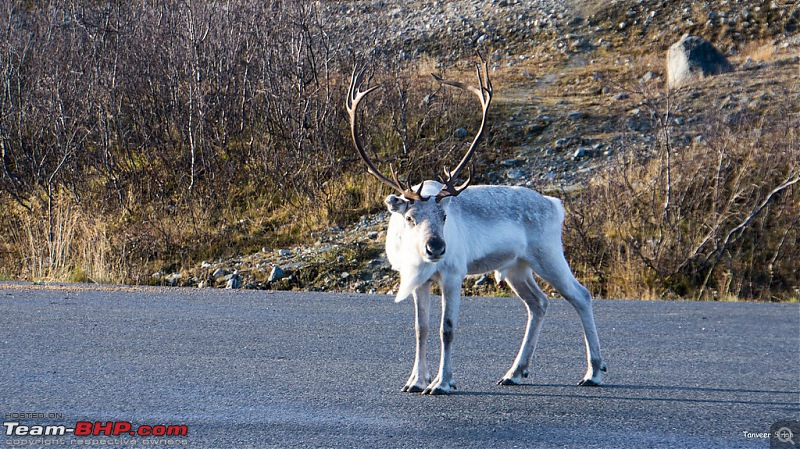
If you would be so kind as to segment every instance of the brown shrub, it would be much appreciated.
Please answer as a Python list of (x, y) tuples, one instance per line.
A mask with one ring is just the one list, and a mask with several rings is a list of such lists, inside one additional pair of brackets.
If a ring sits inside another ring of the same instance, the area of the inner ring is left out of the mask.
[(669, 138), (675, 131), (669, 115), (655, 115), (660, 125), (659, 149), (649, 157), (640, 157), (629, 153), (618, 157), (583, 189), (565, 198), (568, 209), (566, 228), (567, 251), (580, 274), (601, 296), (635, 298), (756, 299), (767, 300), (796, 299), (800, 282), (796, 262), (800, 256), (797, 240), (800, 227), (800, 135), (787, 119), (776, 122), (748, 120), (737, 126), (725, 126), (722, 120), (712, 120), (716, 125), (707, 130), (704, 139), (677, 147)]

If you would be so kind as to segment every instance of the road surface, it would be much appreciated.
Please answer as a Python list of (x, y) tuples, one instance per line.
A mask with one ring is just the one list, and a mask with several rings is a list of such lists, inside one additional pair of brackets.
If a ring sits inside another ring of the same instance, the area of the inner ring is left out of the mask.
[[(395, 304), (389, 296), (372, 295), (145, 288), (38, 287), (0, 282), (0, 411), (4, 417), (0, 447), (207, 447), (228, 448), (311, 447), (770, 447), (769, 428), (779, 421), (800, 419), (800, 306), (796, 304), (595, 301), (595, 314), (609, 370), (604, 387), (576, 387), (585, 370), (583, 341), (578, 316), (564, 300), (552, 300), (535, 358), (533, 375), (525, 386), (503, 387), (495, 385), (514, 359), (524, 328), (524, 307), (517, 298), (464, 298), (455, 342), (454, 371), (459, 390), (451, 396), (437, 397), (400, 393), (414, 359), (412, 302)], [(81, 421), (77, 431), (60, 436), (36, 436), (37, 429), (73, 429)], [(430, 364), (437, 367), (438, 344), (433, 342)], [(183, 428), (186, 436), (157, 434)], [(82, 436), (87, 427), (99, 435)]]

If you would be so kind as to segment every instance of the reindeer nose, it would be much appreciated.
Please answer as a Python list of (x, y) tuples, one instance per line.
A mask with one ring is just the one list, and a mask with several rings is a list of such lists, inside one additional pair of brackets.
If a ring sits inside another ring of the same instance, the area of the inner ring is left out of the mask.
[(445, 253), (446, 247), (444, 240), (440, 238), (433, 238), (427, 242), (426, 247), (426, 252), (428, 256), (432, 259), (438, 259), (442, 257)]

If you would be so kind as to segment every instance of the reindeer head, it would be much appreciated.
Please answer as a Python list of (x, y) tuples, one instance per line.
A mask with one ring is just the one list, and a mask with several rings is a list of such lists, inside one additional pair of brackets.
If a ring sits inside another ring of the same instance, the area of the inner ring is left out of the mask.
[[(437, 262), (444, 257), (446, 250), (446, 245), (443, 232), (446, 216), (446, 208), (449, 198), (439, 201), (416, 200), (392, 194), (385, 199), (385, 203), (388, 209), (392, 214), (392, 228), (397, 234), (397, 238), (405, 245), (412, 245), (420, 258), (426, 262), (433, 263)], [(421, 195), (436, 196), (442, 188), (442, 184), (432, 181), (425, 181), (419, 189)]]
[[(395, 170), (390, 166), (391, 178), (386, 177), (379, 172), (365, 150), (359, 134), (357, 117), (357, 109), (359, 101), (379, 86), (360, 91), (360, 85), (363, 72), (353, 71), (346, 104), (350, 119), (352, 137), (358, 153), (367, 166), (367, 172), (402, 195), (388, 195), (385, 201), (395, 224), (402, 220), (402, 226), (399, 237), (404, 242), (412, 242), (420, 256), (425, 262), (436, 262), (445, 256), (446, 247), (443, 231), (446, 214), (446, 199), (457, 196), (468, 187), (472, 180), (473, 168), (469, 165), (467, 181), (457, 186), (455, 182), (461, 172), (467, 165), (485, 128), (487, 113), (492, 96), (492, 87), (488, 73), (488, 64), (484, 61), (482, 65), (484, 76), (481, 75), (481, 65), (476, 67), (479, 83), (478, 87), (455, 81), (445, 80), (432, 74), (435, 79), (441, 83), (466, 90), (476, 95), (482, 104), (482, 120), (479, 130), (465, 155), (454, 170), (444, 169), (444, 175), (438, 176), (439, 181), (422, 181), (415, 190), (408, 179), (405, 184), (401, 183)], [(436, 201), (428, 201), (433, 197)]]

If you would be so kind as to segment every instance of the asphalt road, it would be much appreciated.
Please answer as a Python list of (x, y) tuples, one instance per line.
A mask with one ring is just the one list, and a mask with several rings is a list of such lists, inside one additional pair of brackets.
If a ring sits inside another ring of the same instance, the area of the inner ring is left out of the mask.
[[(770, 447), (764, 435), (777, 420), (800, 419), (800, 305), (790, 304), (595, 301), (595, 314), (609, 371), (604, 387), (576, 387), (585, 370), (584, 345), (577, 315), (565, 301), (552, 301), (528, 384), (512, 388), (494, 385), (511, 364), (524, 330), (523, 304), (516, 298), (464, 298), (455, 342), (454, 371), (459, 390), (451, 396), (435, 397), (400, 393), (413, 363), (413, 303), (396, 304), (388, 296), (145, 288), (42, 288), (0, 283), (0, 411), (4, 418), (0, 447), (79, 447), (274, 447)], [(133, 436), (49, 437), (6, 435), (11, 421), (30, 427), (60, 424), (69, 428), (80, 422), (130, 422), (133, 426), (186, 425), (187, 436), (162, 438)], [(434, 342), (430, 362), (435, 368), (439, 356)]]

